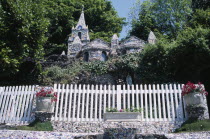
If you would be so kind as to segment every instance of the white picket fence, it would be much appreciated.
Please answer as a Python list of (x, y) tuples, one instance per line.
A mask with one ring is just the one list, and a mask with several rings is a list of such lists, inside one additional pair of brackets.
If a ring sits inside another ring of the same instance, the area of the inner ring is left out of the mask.
[(106, 108), (117, 108), (118, 110), (123, 109), (134, 108), (142, 108), (142, 114), (141, 112), (142, 121), (183, 121), (187, 118), (186, 114), (184, 110), (184, 105), (183, 100), (181, 94), (181, 86), (183, 86), (179, 84), (169, 85), (141, 85), (123, 86), (119, 85), (115, 86), (97, 85), (95, 86), (91, 85), (65, 85), (55, 84), (54, 87), (55, 90), (58, 94), (58, 100), (55, 107), (55, 114), (52, 120), (57, 121), (103, 121), (103, 116), (106, 111)]
[(33, 101), (35, 92), (35, 86), (12, 86), (8, 87), (0, 87), (0, 123), (6, 123), (21, 124), (25, 124), (29, 122), (30, 122), (32, 106)]
[[(122, 109), (137, 108), (142, 108), (141, 116), (143, 121), (183, 121), (187, 118), (186, 114), (184, 110), (184, 103), (181, 94), (181, 89), (182, 85), (178, 84), (171, 85), (134, 85), (130, 86), (124, 85), (123, 86), (119, 85), (116, 86), (114, 85), (66, 85), (55, 84), (54, 89), (58, 96), (58, 100), (55, 104), (54, 111), (55, 113), (52, 118), (53, 121), (103, 121), (103, 116), (106, 111), (106, 108), (117, 108), (118, 110)], [(35, 99), (35, 86), (12, 86), (8, 87), (0, 87), (0, 123), (10, 123), (25, 124), (30, 122), (31, 115), (33, 103)]]

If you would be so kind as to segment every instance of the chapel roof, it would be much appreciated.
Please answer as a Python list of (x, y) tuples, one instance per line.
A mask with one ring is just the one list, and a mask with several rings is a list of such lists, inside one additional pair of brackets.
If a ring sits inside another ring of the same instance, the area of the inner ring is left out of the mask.
[(84, 50), (94, 49), (103, 50), (110, 50), (109, 44), (101, 39), (96, 39), (92, 41), (86, 45), (81, 48)]
[(127, 39), (123, 42), (120, 44), (121, 49), (122, 48), (126, 48), (139, 47), (143, 47), (145, 43), (145, 42), (137, 37), (133, 36), (131, 36), (131, 37)]

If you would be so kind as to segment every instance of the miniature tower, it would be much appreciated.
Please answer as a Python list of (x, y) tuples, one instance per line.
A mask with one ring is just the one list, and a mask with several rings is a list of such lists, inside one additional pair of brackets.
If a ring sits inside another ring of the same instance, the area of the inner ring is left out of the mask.
[[(84, 8), (83, 6), (82, 12), (80, 16), (79, 20), (76, 26), (77, 27), (72, 27), (72, 33), (68, 40), (68, 52), (67, 56), (68, 55), (71, 57), (75, 57), (77, 53), (78, 53), (80, 49), (79, 50), (78, 45), (72, 45), (77, 43), (77, 44), (81, 42), (81, 44), (80, 48), (84, 45), (88, 43), (89, 41), (90, 43), (89, 32), (88, 27), (85, 22), (84, 12)], [(77, 41), (76, 42), (73, 40), (77, 39)]]
[(117, 35), (115, 34), (114, 34), (111, 41), (111, 48), (113, 49), (117, 49), (119, 44), (119, 39)]
[(156, 38), (157, 39), (153, 32), (151, 31), (150, 31), (148, 39), (148, 43), (153, 44), (157, 43), (156, 42)]
[(111, 54), (112, 56), (116, 56), (117, 55), (117, 51), (116, 50), (119, 46), (119, 39), (117, 35), (115, 33), (112, 37), (111, 42)]

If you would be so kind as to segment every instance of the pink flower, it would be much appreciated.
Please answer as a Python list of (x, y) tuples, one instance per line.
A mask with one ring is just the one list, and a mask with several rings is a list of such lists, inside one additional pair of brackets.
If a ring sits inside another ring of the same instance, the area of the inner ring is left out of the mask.
[(119, 112), (124, 112), (123, 109), (120, 109)]

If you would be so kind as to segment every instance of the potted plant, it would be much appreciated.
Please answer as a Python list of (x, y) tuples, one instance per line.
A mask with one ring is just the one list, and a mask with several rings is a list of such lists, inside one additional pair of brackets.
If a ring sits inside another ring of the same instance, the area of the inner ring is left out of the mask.
[(141, 108), (139, 109), (135, 108), (125, 109), (126, 110), (122, 109), (118, 110), (115, 108), (107, 108), (105, 113), (104, 114), (104, 120), (107, 121), (140, 121), (141, 119), (141, 113), (142, 109)]
[(206, 92), (203, 86), (200, 82), (196, 85), (190, 82), (189, 82), (183, 86), (182, 91), (182, 95), (184, 98), (186, 105), (186, 106), (199, 105), (203, 105), (204, 101), (205, 94), (206, 95), (208, 95), (208, 92)]
[(38, 91), (36, 93), (36, 112), (40, 112), (53, 113), (54, 102), (57, 101), (57, 96), (52, 87), (38, 87)]

